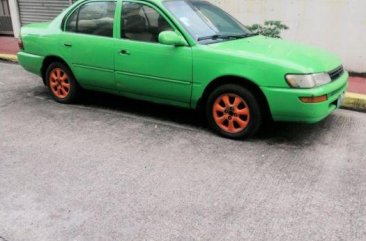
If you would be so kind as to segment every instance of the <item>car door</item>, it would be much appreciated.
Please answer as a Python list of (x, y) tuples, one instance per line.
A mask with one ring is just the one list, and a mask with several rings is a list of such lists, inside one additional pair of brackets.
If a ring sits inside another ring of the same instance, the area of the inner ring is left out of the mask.
[(173, 102), (179, 105), (186, 105), (190, 102), (192, 83), (192, 54), (190, 46), (179, 47), (164, 45), (158, 42), (159, 33), (168, 30), (177, 31), (157, 7), (145, 2), (135, 1), (124, 1), (122, 6), (121, 29), (119, 41), (116, 41), (115, 62), (116, 80), (117, 88), (123, 93), (136, 95), (161, 102)]
[(65, 30), (61, 39), (61, 46), (63, 50), (63, 54), (71, 65), (74, 74), (80, 84), (91, 88), (105, 90), (111, 90), (115, 89), (114, 74), (114, 42), (113, 38), (114, 32), (114, 21), (115, 17), (116, 1), (111, 1), (105, 0), (103, 1), (91, 1), (81, 5), (67, 18), (65, 25)]

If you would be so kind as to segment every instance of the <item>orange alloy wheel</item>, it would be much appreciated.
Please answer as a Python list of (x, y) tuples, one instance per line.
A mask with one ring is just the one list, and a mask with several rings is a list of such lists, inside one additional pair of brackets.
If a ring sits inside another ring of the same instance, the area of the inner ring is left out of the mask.
[(54, 95), (58, 98), (63, 99), (67, 97), (70, 92), (70, 84), (69, 79), (65, 71), (60, 68), (56, 68), (51, 71), (49, 78), (49, 82), (50, 88)]
[(241, 132), (248, 126), (250, 119), (250, 111), (248, 106), (244, 99), (238, 95), (231, 93), (227, 93), (229, 94), (224, 94), (218, 97), (215, 102), (213, 106), (213, 116), (216, 123), (221, 129), (229, 133), (235, 134)]

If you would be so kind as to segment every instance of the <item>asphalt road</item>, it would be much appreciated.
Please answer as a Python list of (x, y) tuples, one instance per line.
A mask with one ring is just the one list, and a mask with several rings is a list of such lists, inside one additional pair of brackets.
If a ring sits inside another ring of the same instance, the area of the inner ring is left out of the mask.
[(299, 240), (366, 241), (366, 114), (344, 110), (339, 110), (321, 123), (313, 125), (278, 123), (269, 128), (250, 141), (232, 141), (216, 136), (200, 125), (194, 112), (90, 92), (78, 105), (63, 105), (53, 102), (39, 77), (27, 73), (15, 64), (0, 63), (0, 240), (14, 241), (23, 240), (66, 240), (157, 240), (208, 240), (246, 240), (295, 241)]

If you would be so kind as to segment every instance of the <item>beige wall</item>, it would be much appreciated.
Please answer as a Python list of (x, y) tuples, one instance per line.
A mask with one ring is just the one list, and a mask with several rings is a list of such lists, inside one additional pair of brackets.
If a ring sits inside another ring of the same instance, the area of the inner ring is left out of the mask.
[(262, 23), (266, 20), (280, 20), (290, 27), (282, 36), (286, 39), (310, 44), (327, 49), (336, 53), (343, 59), (345, 67), (349, 70), (359, 72), (366, 72), (366, 0), (208, 0), (220, 6), (233, 15), (244, 24)]

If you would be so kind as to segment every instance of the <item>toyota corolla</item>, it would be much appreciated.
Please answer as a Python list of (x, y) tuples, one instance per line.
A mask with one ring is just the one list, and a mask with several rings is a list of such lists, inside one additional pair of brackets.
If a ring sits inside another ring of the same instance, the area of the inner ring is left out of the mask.
[(73, 103), (80, 95), (80, 89), (95, 90), (142, 100), (188, 108), (196, 109), (203, 113), (210, 127), (219, 134), (228, 138), (241, 139), (253, 136), (267, 118), (277, 121), (289, 121), (315, 123), (330, 115), (340, 104), (348, 84), (348, 74), (344, 70), (340, 59), (334, 54), (324, 50), (300, 44), (253, 34), (238, 21), (223, 10), (203, 0), (81, 0), (72, 5), (51, 22), (26, 25), (21, 30), (20, 51), (18, 55), (19, 62), (25, 69), (42, 77), (43, 81), (56, 101), (63, 103)]

